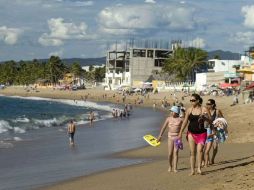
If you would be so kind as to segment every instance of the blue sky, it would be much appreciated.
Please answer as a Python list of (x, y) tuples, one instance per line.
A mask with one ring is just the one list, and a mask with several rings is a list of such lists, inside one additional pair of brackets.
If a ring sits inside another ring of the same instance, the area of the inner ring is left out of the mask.
[(126, 47), (126, 43), (129, 39), (142, 40), (159, 40), (169, 42), (172, 40), (182, 40), (185, 46), (190, 45), (200, 47), (208, 51), (220, 49), (232, 51), (238, 53), (243, 53), (249, 46), (254, 45), (254, 4), (253, 0), (191, 0), (187, 1), (169, 0), (0, 0), (0, 61), (11, 60), (27, 60), (37, 58), (47, 58), (53, 55), (57, 55), (63, 58), (68, 58), (77, 57), (82, 58), (99, 57), (104, 56), (107, 49), (116, 47), (113, 45), (117, 40), (118, 44), (118, 49)]

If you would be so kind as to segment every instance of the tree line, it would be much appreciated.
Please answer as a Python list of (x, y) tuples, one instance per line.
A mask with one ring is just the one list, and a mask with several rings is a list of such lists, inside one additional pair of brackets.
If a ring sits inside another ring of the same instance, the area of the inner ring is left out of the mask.
[(66, 73), (72, 73), (76, 77), (83, 78), (87, 81), (94, 81), (101, 82), (105, 77), (105, 68), (94, 68), (91, 65), (88, 72), (82, 69), (81, 64), (76, 62), (69, 65), (65, 64), (58, 56), (51, 56), (47, 62), (40, 62), (35, 59), (31, 61), (22, 61), (16, 62), (12, 60), (4, 62), (5, 63), (0, 64), (0, 84), (17, 85), (25, 85), (34, 84), (37, 80), (42, 79), (48, 80), (53, 84), (57, 84), (59, 80), (63, 78)]
[[(94, 69), (91, 65), (88, 72), (82, 69), (80, 63), (74, 63), (70, 65), (64, 64), (62, 60), (57, 56), (51, 56), (48, 62), (40, 62), (35, 59), (31, 61), (21, 61), (17, 62), (13, 61), (8, 61), (0, 65), (0, 84), (19, 85), (24, 85), (33, 84), (39, 79), (44, 79), (48, 80), (53, 84), (57, 84), (59, 80), (63, 78), (66, 73), (73, 73), (75, 77), (83, 78), (87, 81), (93, 81), (102, 82), (105, 77), (106, 68), (96, 68)], [(169, 76), (168, 78), (171, 82), (178, 81), (186, 81), (191, 79), (191, 75), (201, 70), (206, 67), (207, 52), (199, 48), (190, 47), (188, 48), (183, 48), (179, 47), (167, 58), (162, 69), (161, 73)]]

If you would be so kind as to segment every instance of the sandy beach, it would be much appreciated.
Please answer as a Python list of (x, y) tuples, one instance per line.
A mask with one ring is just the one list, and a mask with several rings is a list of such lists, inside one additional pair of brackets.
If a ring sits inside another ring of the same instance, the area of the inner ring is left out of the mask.
[[(229, 138), (224, 144), (220, 144), (219, 151), (215, 165), (205, 168), (203, 176), (197, 175), (189, 177), (190, 168), (189, 159), (189, 148), (184, 139), (184, 150), (179, 152), (179, 172), (175, 174), (167, 172), (168, 165), (167, 160), (167, 150), (166, 135), (164, 135), (164, 140), (161, 146), (155, 148), (148, 146), (143, 148), (117, 154), (116, 157), (135, 158), (143, 158), (153, 160), (150, 162), (111, 170), (91, 175), (68, 180), (52, 186), (42, 188), (42, 189), (53, 190), (84, 189), (88, 190), (122, 189), (156, 190), (193, 189), (211, 190), (230, 189), (254, 189), (254, 151), (253, 147), (254, 143), (254, 121), (252, 117), (254, 114), (253, 104), (242, 104), (241, 97), (239, 105), (231, 106), (234, 97), (213, 97), (216, 101), (218, 108), (222, 110), (229, 123)], [(0, 91), (0, 94), (16, 96), (34, 96), (51, 98), (74, 99), (80, 99), (86, 96), (90, 101), (100, 101), (122, 103), (122, 96), (113, 92), (92, 89), (75, 91), (61, 91), (49, 89), (39, 89), (36, 91), (32, 90), (28, 91), (21, 87), (9, 87)], [(170, 92), (162, 92), (158, 94), (151, 94), (148, 98), (143, 98), (143, 102), (140, 106), (152, 107), (154, 103), (160, 108), (161, 102), (165, 97), (168, 102), (172, 104), (173, 100)], [(133, 104), (142, 96), (128, 96), (125, 102), (130, 102)], [(183, 102), (187, 108), (189, 105), (189, 97), (186, 97)], [(204, 96), (204, 101), (210, 98), (210, 96)], [(183, 95), (179, 93), (177, 94), (180, 98)], [(106, 98), (102, 95), (107, 94)], [(160, 129), (158, 126), (158, 134)]]

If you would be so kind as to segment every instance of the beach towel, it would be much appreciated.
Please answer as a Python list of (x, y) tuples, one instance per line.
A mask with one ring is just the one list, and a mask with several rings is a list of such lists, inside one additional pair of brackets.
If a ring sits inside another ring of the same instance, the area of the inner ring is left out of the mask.
[(214, 120), (213, 123), (214, 127), (219, 128), (223, 130), (225, 130), (228, 126), (228, 124), (225, 118), (218, 118)]
[(226, 120), (224, 119), (226, 118), (218, 118), (214, 120), (213, 124), (216, 130), (216, 134), (215, 134), (214, 138), (217, 142), (221, 143), (225, 142), (228, 137), (228, 132), (227, 127), (228, 129), (228, 124)]

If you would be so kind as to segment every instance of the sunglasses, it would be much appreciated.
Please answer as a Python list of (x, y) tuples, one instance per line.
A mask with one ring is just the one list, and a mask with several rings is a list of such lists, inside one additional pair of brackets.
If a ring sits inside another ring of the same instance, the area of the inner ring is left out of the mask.
[(190, 102), (196, 102), (198, 100), (194, 99), (191, 99)]
[(206, 103), (206, 105), (213, 105), (210, 103)]

